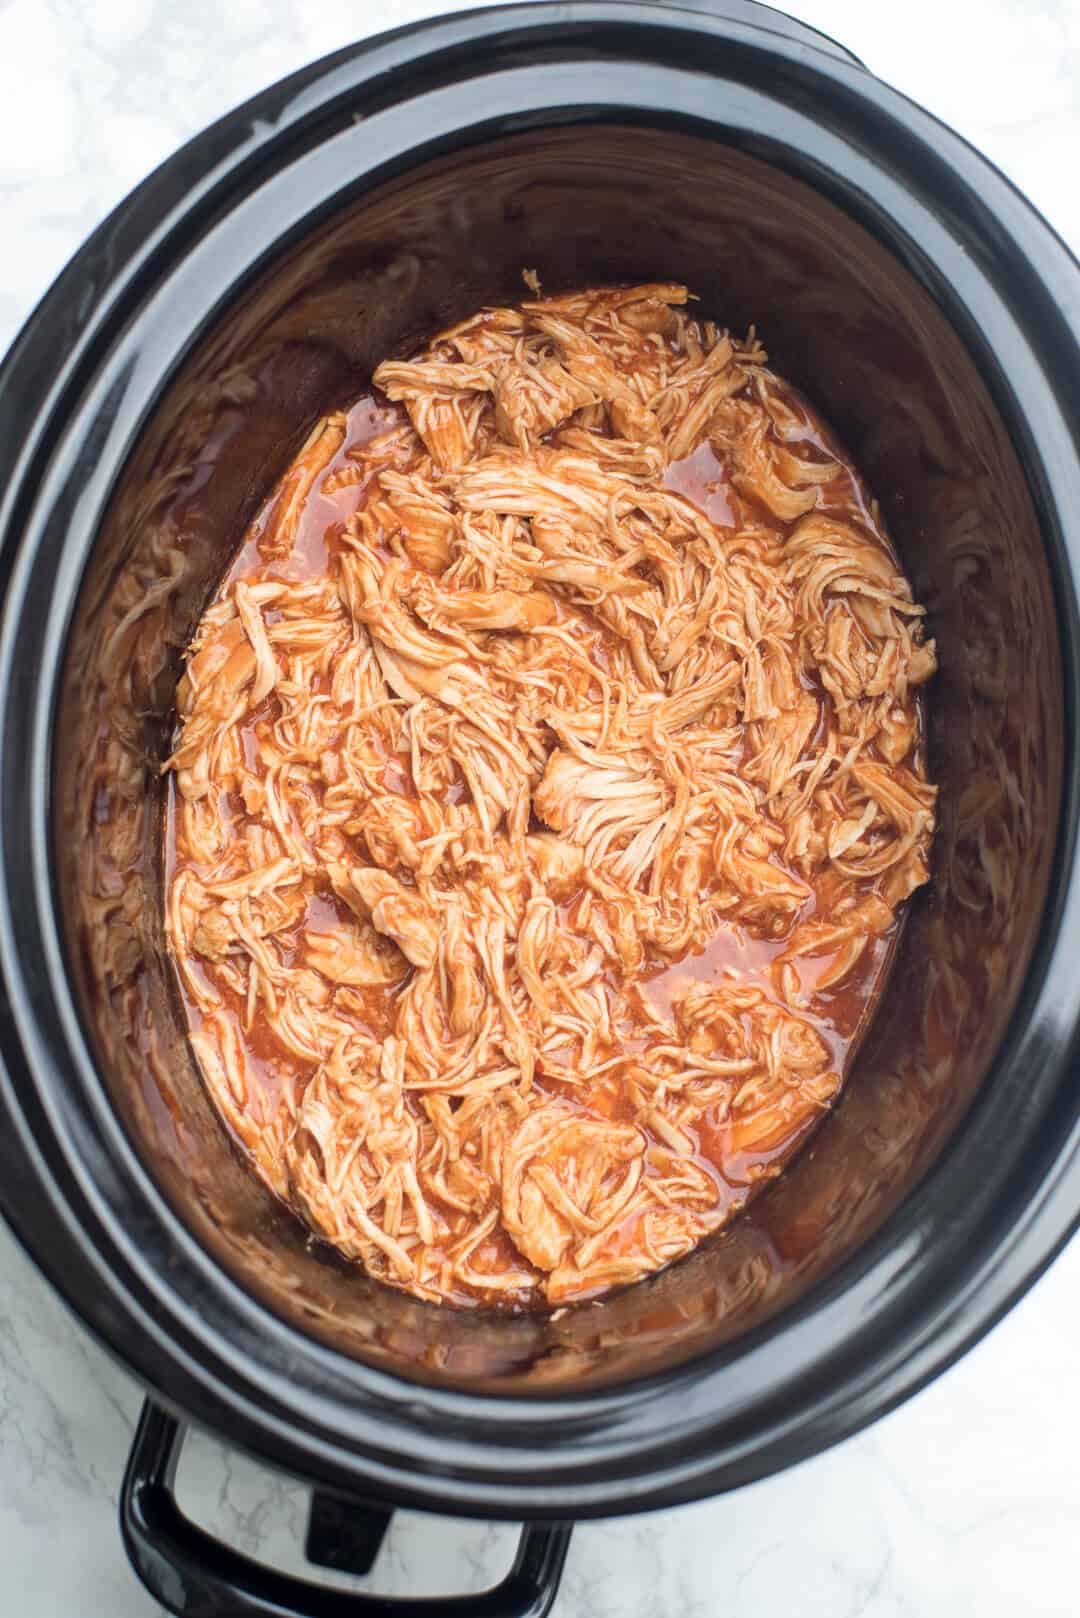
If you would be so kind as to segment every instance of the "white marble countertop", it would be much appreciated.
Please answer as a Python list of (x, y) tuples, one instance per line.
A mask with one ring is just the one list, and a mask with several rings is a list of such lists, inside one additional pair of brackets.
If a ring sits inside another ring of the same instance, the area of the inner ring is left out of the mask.
[[(702, 1506), (576, 1529), (555, 1618), (762, 1618), (791, 1613), (800, 1618), (1009, 1618), (1078, 1613), (1076, 1527), (1080, 1514), (1080, 1387), (1076, 1378), (1080, 1243), (1074, 1244), (993, 1334), (933, 1386), (866, 1433), (784, 1475)], [(361, 0), (354, 6), (260, 0), (0, 0), (0, 349), (85, 235), (138, 180), (190, 134), (262, 86), (356, 37), (450, 7), (435, 0)], [(0, 1609), (24, 1618), (154, 1618), (155, 1608), (127, 1566), (116, 1523), (116, 1497), (141, 1393), (72, 1319), (0, 1226)], [(789, 9), (852, 47), (870, 67), (952, 124), (1001, 166), (1080, 252), (1080, 0), (905, 0), (789, 0)], [(300, 1571), (305, 1492), (200, 1438), (191, 1442), (181, 1470), (180, 1497), (191, 1514), (242, 1549)], [(370, 1586), (389, 1593), (481, 1589), (509, 1562), (514, 1530), (404, 1516), (396, 1520)]]

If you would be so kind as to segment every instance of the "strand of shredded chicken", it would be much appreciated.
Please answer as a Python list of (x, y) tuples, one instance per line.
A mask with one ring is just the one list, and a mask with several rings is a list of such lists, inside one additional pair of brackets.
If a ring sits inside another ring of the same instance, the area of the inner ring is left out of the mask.
[[(198, 628), (180, 690), (167, 930), (207, 1085), (262, 1177), (326, 1239), (377, 1277), (428, 1299), (516, 1307), (583, 1299), (662, 1267), (720, 1227), (783, 1162), (838, 1095), (845, 1043), (872, 1000), (901, 904), (926, 879), (936, 793), (924, 776), (917, 691), (936, 666), (918, 606), (852, 473), (766, 362), (762, 347), (690, 316), (685, 287), (649, 284), (488, 309), (374, 375), (387, 405), (325, 419), (311, 435)], [(707, 972), (700, 964), (720, 939), (741, 944), (750, 966)], [(703, 465), (715, 472), (715, 489), (692, 486)]]

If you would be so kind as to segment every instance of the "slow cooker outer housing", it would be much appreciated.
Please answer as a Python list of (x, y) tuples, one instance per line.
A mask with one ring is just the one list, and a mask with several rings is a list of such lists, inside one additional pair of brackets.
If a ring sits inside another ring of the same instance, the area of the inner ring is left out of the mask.
[[(0, 373), (0, 535), (4, 614), (0, 653), (0, 898), (4, 1210), (35, 1258), (85, 1320), (166, 1403), (306, 1478), (362, 1495), (495, 1517), (587, 1516), (684, 1501), (755, 1478), (837, 1441), (914, 1390), (989, 1326), (1046, 1264), (1077, 1221), (1075, 1041), (1080, 895), (1075, 867), (1080, 276), (1071, 257), (1020, 196), (961, 140), (837, 53), (740, 21), (638, 4), (500, 8), (408, 29), (318, 63), (229, 116), (163, 166), (91, 239), (31, 318)], [(84, 786), (103, 701), (120, 714), (126, 789), (104, 781), (104, 803), (151, 804), (183, 638), (225, 560), (220, 539), (251, 513), (311, 421), (389, 347), (516, 285), (522, 266), (538, 267), (549, 289), (596, 278), (685, 277), (724, 321), (761, 324), (775, 361), (831, 415), (871, 477), (940, 641), (930, 760), (944, 787), (935, 892), (914, 912), (893, 996), (841, 1106), (788, 1176), (734, 1232), (653, 1282), (550, 1326), (440, 1314), (344, 1272), (263, 1197), (204, 1110), (163, 971), (154, 860), (156, 813), (132, 809), (131, 910), (105, 913), (139, 945), (122, 982), (98, 952), (101, 918), (82, 893), (97, 820)], [(164, 555), (177, 557), (177, 589), (108, 640)], [(149, 1007), (157, 1035), (148, 1053), (127, 1039)]]

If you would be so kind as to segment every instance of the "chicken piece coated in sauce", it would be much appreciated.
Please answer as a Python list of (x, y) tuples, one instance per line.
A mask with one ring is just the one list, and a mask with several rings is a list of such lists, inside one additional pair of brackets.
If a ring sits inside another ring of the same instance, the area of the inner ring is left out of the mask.
[[(431, 1300), (519, 1308), (583, 1300), (664, 1266), (721, 1227), (782, 1164), (836, 1099), (880, 984), (903, 902), (928, 876), (936, 797), (923, 765), (920, 690), (936, 667), (923, 616), (856, 474), (805, 405), (772, 371), (754, 334), (740, 341), (696, 313), (683, 286), (597, 289), (480, 312), (374, 374), (389, 409), (336, 413), (315, 427), (200, 624), (178, 692), (167, 930), (207, 1086), (259, 1173), (322, 1236), (383, 1280)], [(322, 572), (301, 555), (314, 501), (342, 517), (319, 538)]]

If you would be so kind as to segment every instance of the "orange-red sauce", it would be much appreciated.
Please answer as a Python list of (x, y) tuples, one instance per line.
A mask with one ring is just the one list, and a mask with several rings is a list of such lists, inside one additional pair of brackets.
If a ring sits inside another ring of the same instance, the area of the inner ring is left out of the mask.
[[(287, 557), (265, 559), (259, 544), (295, 491), (296, 471), (288, 474), (253, 524), (229, 571), (224, 588), (237, 581), (318, 579), (329, 571), (346, 522), (365, 503), (369, 478), (362, 474), (355, 451), (402, 418), (400, 411), (368, 393), (349, 408), (344, 442), (307, 493), (297, 534)], [(672, 964), (655, 960), (640, 980), (641, 1038), (651, 1022), (669, 1019), (687, 984), (758, 983), (772, 993), (771, 971), (788, 938), (770, 938), (735, 923), (721, 925), (707, 946)], [(818, 982), (833, 962), (833, 954), (803, 956), (793, 963), (805, 1001), (800, 1012), (824, 1038), (837, 1071), (845, 1074), (870, 1019), (890, 962), (896, 926), (872, 941), (855, 969), (835, 988), (818, 990)], [(795, 1150), (808, 1129), (750, 1153), (731, 1153), (729, 1120), (720, 1108), (707, 1110), (689, 1130), (694, 1156), (720, 1184), (722, 1206), (735, 1208)], [(749, 519), (759, 526), (770, 523), (769, 515), (733, 487), (708, 441), (668, 469), (664, 485), (693, 503), (719, 528), (736, 529)], [(226, 994), (249, 1059), (249, 1075), (266, 1092), (259, 1110), (270, 1110), (284, 1084), (304, 1086), (312, 1068), (285, 1050), (257, 1016), (250, 1021), (243, 996)], [(841, 460), (840, 474), (821, 490), (820, 505), (876, 530), (876, 516), (855, 470), (845, 463), (827, 433), (791, 395), (792, 408), (803, 408), (805, 431), (800, 454)], [(534, 1079), (539, 1093), (560, 1096), (589, 1114), (627, 1122), (634, 1113), (615, 1068), (586, 1086), (574, 1072), (541, 1064)], [(278, 937), (293, 960), (298, 960), (307, 934), (332, 932), (350, 923), (349, 911), (326, 886), (305, 877), (303, 907), (294, 930)], [(395, 1003), (411, 972), (386, 988), (335, 991), (344, 1014), (358, 1028), (381, 1040), (393, 1031)], [(575, 633), (584, 655), (605, 675), (611, 670), (612, 632), (585, 617), (571, 604), (560, 600), (558, 622)], [(470, 1262), (478, 1273), (494, 1273), (521, 1263), (507, 1233), (498, 1227), (475, 1251)], [(240, 727), (248, 769), (266, 777), (258, 742), (267, 736), (278, 704), (273, 696)], [(178, 847), (175, 783), (171, 781), (167, 838), (168, 877), (199, 864)], [(382, 783), (393, 794), (416, 797), (408, 756), (403, 753), (387, 756)], [(463, 780), (452, 780), (447, 790), (448, 801), (459, 801), (467, 791)], [(638, 1216), (632, 1215), (619, 1239), (628, 1247), (634, 1242)], [(227, 812), (239, 823), (244, 818), (244, 804), (234, 799)], [(563, 897), (562, 914), (570, 914), (579, 895)], [(450, 1207), (442, 1211), (463, 1230), (467, 1223)], [(814, 914), (816, 895), (802, 909), (800, 921)], [(198, 1024), (198, 1009), (188, 1001), (192, 1022)], [(633, 1049), (634, 1033), (630, 1030), (625, 1048)]]

